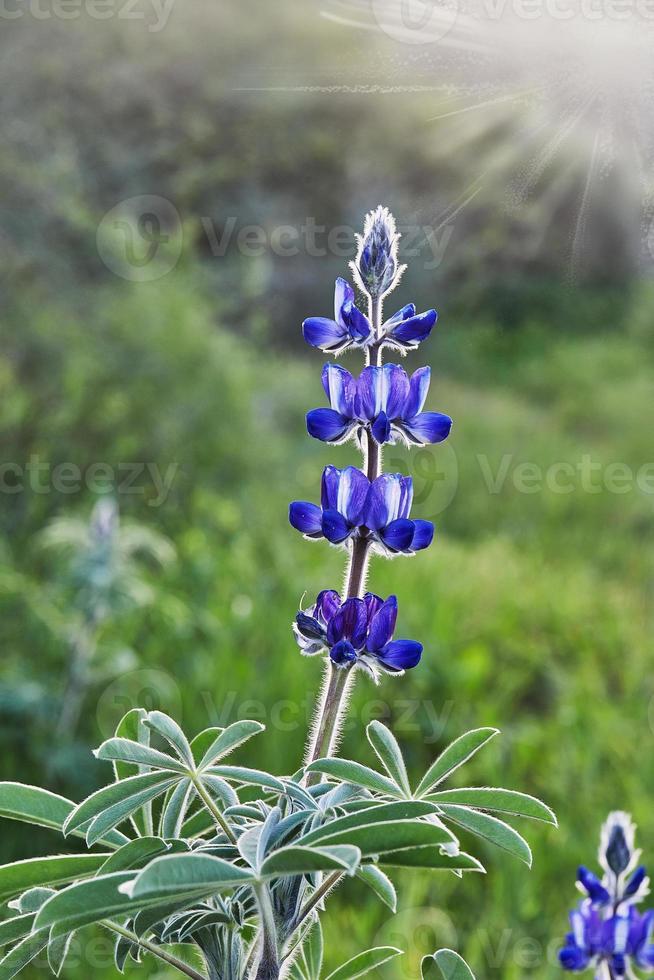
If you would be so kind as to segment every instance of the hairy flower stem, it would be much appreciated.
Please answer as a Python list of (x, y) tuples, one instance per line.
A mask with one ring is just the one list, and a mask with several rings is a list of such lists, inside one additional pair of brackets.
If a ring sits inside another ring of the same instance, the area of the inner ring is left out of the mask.
[[(322, 694), (316, 713), (316, 720), (312, 729), (312, 735), (306, 755), (306, 764), (331, 755), (338, 741), (347, 702), (346, 696), (353, 680), (352, 667), (338, 667), (329, 661)], [(344, 598), (362, 597), (365, 590), (370, 554), (370, 541), (366, 536), (353, 539), (347, 568)], [(369, 302), (369, 318), (376, 341), (366, 350), (366, 364), (382, 365), (382, 346), (380, 342), (382, 315), (382, 299), (370, 297)], [(363, 444), (364, 466), (367, 478), (372, 481), (380, 475), (382, 468), (382, 448), (373, 437), (370, 431), (366, 429)], [(307, 779), (308, 785), (314, 784), (321, 776), (312, 772)]]

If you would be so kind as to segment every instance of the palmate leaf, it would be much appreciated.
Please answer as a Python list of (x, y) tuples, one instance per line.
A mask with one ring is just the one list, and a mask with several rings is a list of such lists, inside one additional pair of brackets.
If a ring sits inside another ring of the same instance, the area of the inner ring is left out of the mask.
[(461, 851), (456, 854), (443, 853), (442, 848), (435, 846), (421, 846), (383, 853), (379, 857), (379, 864), (385, 867), (406, 868), (416, 868), (460, 872), (477, 872), (486, 873), (483, 865), (473, 856)]
[(421, 963), (421, 970), (422, 980), (475, 980), (474, 976), (464, 960), (454, 951), (447, 949), (442, 949), (430, 956), (425, 956)]
[(28, 936), (10, 950), (0, 962), (0, 980), (10, 980), (15, 976), (37, 956), (40, 952), (46, 948), (48, 941), (47, 933), (36, 933)]
[(164, 901), (173, 898), (175, 901), (205, 897), (219, 891), (230, 889), (254, 881), (252, 872), (238, 867), (220, 858), (200, 853), (192, 853), (159, 857), (152, 862), (134, 879), (126, 889), (134, 900)]
[(523, 861), (531, 868), (532, 862), (532, 856), (530, 847), (521, 835), (510, 826), (501, 820), (488, 814), (457, 805), (447, 804), (441, 804), (444, 819), (448, 820), (493, 844)]
[(91, 832), (94, 821), (107, 811), (111, 810), (111, 818), (104, 821), (106, 826), (105, 833), (126, 819), (141, 806), (165, 792), (178, 779), (169, 773), (155, 772), (130, 777), (100, 789), (74, 808), (65, 821), (63, 831), (66, 836), (77, 831), (86, 830), (87, 842), (90, 836), (96, 838), (98, 831), (97, 827)]
[(220, 732), (206, 748), (204, 754), (198, 764), (198, 769), (202, 770), (214, 765), (220, 759), (229, 754), (237, 747), (255, 735), (265, 730), (265, 726), (257, 721), (248, 720), (236, 721)]
[(299, 956), (295, 958), (291, 966), (290, 973), (292, 980), (320, 980), (323, 956), (323, 938), (320, 922), (316, 919), (304, 938)]
[(394, 798), (402, 798), (404, 794), (399, 786), (391, 779), (366, 766), (353, 761), (330, 757), (317, 760), (306, 767), (306, 772), (317, 772)]
[(473, 808), (500, 812), (512, 815), (526, 817), (557, 826), (557, 820), (555, 815), (549, 807), (538, 799), (530, 795), (511, 790), (486, 787), (475, 787), (441, 791), (429, 794), (429, 799), (434, 802), (456, 804)]
[(230, 765), (216, 765), (204, 770), (203, 776), (209, 774), (216, 775), (239, 784), (256, 786), (272, 790), (281, 794), (286, 792), (286, 786), (280, 779), (263, 771), (247, 767)]
[(171, 846), (160, 837), (142, 837), (130, 842), (109, 856), (99, 870), (104, 875), (127, 870), (141, 868), (151, 859), (169, 851)]
[(72, 855), (51, 856), (24, 860), (0, 867), (0, 904), (11, 898), (37, 886), (46, 886), (66, 884), (77, 879), (88, 877), (96, 873), (107, 859), (108, 855), (104, 854)]
[[(0, 783), (0, 816), (62, 832), (66, 821), (77, 807), (73, 802), (61, 796), (33, 786), (12, 782)], [(102, 845), (115, 848), (121, 846), (130, 839), (118, 831), (112, 831), (97, 842)], [(80, 829), (72, 829), (67, 832), (83, 838), (85, 833)]]
[[(150, 731), (144, 723), (148, 713), (139, 707), (131, 710), (122, 718), (117, 727), (115, 733), (115, 738), (125, 738), (145, 746), (150, 747)], [(149, 802), (131, 815), (130, 821), (136, 833), (140, 836), (152, 835), (154, 831), (152, 809), (152, 803)], [(113, 765), (115, 780), (119, 781), (134, 775), (142, 774), (148, 771), (147, 767), (116, 760)]]
[(194, 769), (194, 758), (190, 744), (180, 726), (169, 716), (159, 711), (150, 711), (144, 721), (144, 725), (161, 736), (167, 742), (187, 768)]
[(397, 956), (402, 955), (402, 951), (394, 947), (386, 946), (370, 949), (357, 955), (329, 974), (326, 980), (352, 980), (376, 969)]
[(146, 900), (134, 900), (126, 894), (120, 891), (120, 887), (134, 880), (134, 873), (127, 871), (94, 878), (71, 885), (55, 894), (45, 903), (37, 914), (34, 924), (36, 930), (54, 929), (54, 934), (59, 935), (78, 929), (86, 925), (116, 916), (127, 917), (132, 913), (153, 903)]
[(454, 835), (440, 822), (421, 822), (418, 817), (431, 816), (438, 812), (438, 808), (427, 801), (404, 801), (375, 805), (328, 822), (300, 838), (298, 843), (302, 845), (320, 846), (338, 844), (351, 844), (360, 848), (366, 856), (400, 848), (427, 845), (444, 845), (456, 843)]
[(0, 923), (0, 948), (24, 938), (32, 932), (32, 927), (36, 913), (26, 913), (8, 919)]
[(129, 739), (120, 737), (115, 737), (105, 741), (93, 753), (97, 759), (104, 761), (131, 763), (140, 766), (147, 766), (153, 769), (166, 770), (186, 775), (190, 768), (171, 756), (150, 747)]
[(377, 865), (370, 864), (362, 866), (358, 869), (356, 875), (369, 886), (377, 896), (392, 912), (396, 912), (397, 906), (397, 897), (395, 888), (392, 882), (384, 872)]
[(414, 796), (421, 797), (428, 794), (430, 790), (445, 779), (466, 762), (478, 751), (500, 732), (496, 728), (480, 728), (466, 733), (450, 744), (433, 763), (423, 777), (417, 787)]
[(407, 797), (411, 797), (411, 792), (406, 767), (400, 747), (391, 731), (379, 721), (374, 720), (367, 726), (366, 733), (368, 740), (392, 781), (404, 792)]
[(312, 848), (301, 846), (290, 846), (274, 851), (261, 863), (259, 875), (263, 878), (270, 878), (330, 871), (343, 871), (353, 876), (361, 860), (361, 851), (356, 847), (348, 845), (341, 845), (321, 848)]

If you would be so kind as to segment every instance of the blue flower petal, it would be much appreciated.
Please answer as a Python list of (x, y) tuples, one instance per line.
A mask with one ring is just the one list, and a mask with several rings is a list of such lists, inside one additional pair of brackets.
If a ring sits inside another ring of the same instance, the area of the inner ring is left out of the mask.
[(377, 443), (382, 444), (386, 443), (389, 439), (391, 434), (391, 424), (389, 419), (385, 412), (381, 412), (372, 423), (371, 430), (372, 435)]
[(326, 625), (341, 605), (341, 599), (339, 593), (334, 590), (322, 590), (318, 595), (314, 609), (314, 615)]
[(383, 474), (370, 484), (363, 517), (364, 524), (372, 530), (379, 531), (392, 521), (398, 518), (407, 518), (410, 512), (413, 493), (411, 478), (398, 474)]
[(341, 315), (343, 307), (353, 303), (355, 296), (354, 289), (343, 277), (338, 277), (335, 282), (334, 303), (334, 311), (335, 319), (342, 324)]
[(318, 620), (299, 610), (296, 616), (296, 622), (299, 633), (307, 639), (320, 639), (325, 637), (325, 629)]
[(409, 395), (410, 385), (407, 373), (401, 366), (389, 363), (383, 366), (383, 381), (382, 408), (391, 419), (403, 417), (406, 403)]
[(424, 406), (430, 385), (431, 371), (430, 367), (423, 367), (416, 370), (410, 379), (409, 388), (409, 393), (404, 408), (404, 418), (409, 419), (413, 418), (421, 412)]
[(603, 886), (597, 876), (585, 867), (581, 865), (578, 870), (577, 878), (594, 904), (603, 905), (610, 902), (610, 895), (606, 888)]
[(330, 658), (337, 666), (345, 666), (353, 662), (357, 659), (355, 650), (347, 640), (340, 640), (330, 651)]
[(341, 471), (338, 495), (338, 507), (352, 525), (357, 525), (362, 523), (367, 496), (370, 488), (370, 482), (364, 473), (355, 467), (350, 466)]
[(321, 530), (324, 536), (331, 544), (339, 544), (346, 540), (352, 531), (352, 527), (348, 523), (343, 515), (338, 511), (334, 509), (327, 509), (322, 512)]
[(381, 395), (382, 381), (382, 368), (371, 365), (363, 369), (357, 382), (357, 403), (356, 407), (358, 416), (363, 419), (372, 420), (383, 408)]
[(412, 349), (428, 337), (437, 319), (437, 314), (434, 309), (426, 312), (410, 317), (391, 329), (386, 336), (389, 341), (397, 343), (401, 348)]
[(414, 526), (414, 532), (410, 547), (412, 551), (418, 551), (429, 547), (432, 542), (434, 534), (434, 526), (432, 522), (423, 520), (417, 520), (413, 522)]
[(389, 643), (381, 650), (377, 654), (377, 658), (382, 665), (387, 669), (393, 671), (399, 671), (413, 668), (418, 664), (422, 656), (423, 646), (419, 642), (411, 640), (397, 640)]
[(331, 407), (344, 416), (351, 419), (355, 417), (355, 405), (357, 393), (357, 382), (350, 372), (338, 365), (332, 363), (324, 365), (322, 373), (322, 383)]
[(289, 509), (289, 520), (292, 526), (303, 534), (314, 537), (318, 537), (322, 536), (321, 524), (322, 514), (321, 508), (312, 503), (303, 501), (295, 501), (290, 504)]
[(379, 531), (379, 536), (384, 545), (392, 552), (404, 552), (410, 550), (415, 533), (415, 522), (405, 519), (398, 519), (389, 523), (388, 526)]
[(304, 339), (310, 345), (324, 351), (336, 351), (349, 339), (347, 331), (335, 321), (322, 317), (312, 317), (305, 320), (302, 326)]
[(375, 652), (381, 650), (392, 638), (396, 623), (398, 609), (397, 596), (391, 595), (376, 612), (372, 618), (369, 627), (366, 648), (369, 652)]
[(319, 408), (308, 412), (306, 417), (307, 431), (314, 438), (327, 442), (339, 442), (348, 436), (355, 423), (345, 417), (338, 412), (327, 408)]
[(356, 650), (363, 647), (366, 635), (368, 620), (366, 606), (362, 599), (354, 597), (346, 600), (329, 623), (327, 634), (328, 641), (331, 646), (344, 639), (349, 641)]
[(452, 425), (452, 419), (445, 414), (434, 412), (426, 412), (416, 415), (405, 422), (404, 427), (410, 435), (412, 441), (418, 444), (435, 444), (443, 441), (449, 436)]

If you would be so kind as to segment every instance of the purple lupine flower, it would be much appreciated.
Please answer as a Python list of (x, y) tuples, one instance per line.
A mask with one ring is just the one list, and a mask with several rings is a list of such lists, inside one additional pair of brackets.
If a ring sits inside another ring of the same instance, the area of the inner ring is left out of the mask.
[(354, 537), (366, 537), (379, 552), (391, 556), (399, 553), (410, 554), (428, 547), (433, 539), (434, 527), (431, 522), (409, 518), (413, 495), (412, 479), (399, 474), (384, 474), (370, 482), (362, 471), (352, 467), (341, 470), (329, 465), (323, 472), (320, 506), (304, 501), (294, 501), (289, 508), (289, 522), (306, 537), (312, 539), (324, 537), (333, 544), (344, 544)]
[(365, 598), (349, 598), (342, 602), (337, 592), (328, 590), (319, 593), (315, 605), (297, 614), (293, 627), (296, 639), (302, 652), (308, 655), (328, 652), (333, 663), (343, 667), (358, 666), (364, 668), (376, 679), (379, 672), (398, 674), (417, 665), (422, 655), (422, 645), (414, 640), (392, 640), (397, 618), (397, 598), (393, 595), (385, 600), (372, 593), (366, 593)]
[(322, 383), (332, 408), (317, 408), (307, 413), (307, 427), (309, 434), (323, 441), (334, 443), (344, 442), (354, 433), (361, 433), (361, 428), (368, 427), (377, 443), (394, 442), (399, 435), (408, 445), (423, 445), (440, 442), (448, 437), (453, 420), (443, 413), (422, 411), (428, 392), (431, 372), (429, 367), (419, 368), (410, 378), (402, 367), (392, 364), (365, 367), (358, 380), (339, 365), (328, 364), (323, 367)]
[(434, 309), (417, 314), (415, 304), (408, 304), (387, 320), (382, 326), (381, 331), (384, 344), (395, 348), (404, 354), (417, 348), (422, 341), (428, 338), (438, 318), (438, 313)]
[(564, 969), (577, 972), (593, 967), (596, 980), (634, 976), (632, 966), (654, 973), (654, 945), (652, 941), (654, 926), (654, 910), (641, 914), (635, 908), (649, 893), (649, 882), (644, 866), (637, 866), (640, 853), (635, 847), (635, 827), (629, 815), (620, 810), (610, 814), (602, 829), (599, 861), (605, 873), (601, 879), (583, 865), (578, 869), (578, 886), (586, 897), (570, 915), (571, 931), (566, 937), (566, 944), (559, 954), (559, 960)]
[(303, 335), (308, 344), (336, 356), (350, 347), (363, 347), (373, 339), (369, 320), (357, 307), (354, 302), (354, 288), (340, 276), (335, 282), (335, 320), (322, 317), (310, 317), (303, 322)]

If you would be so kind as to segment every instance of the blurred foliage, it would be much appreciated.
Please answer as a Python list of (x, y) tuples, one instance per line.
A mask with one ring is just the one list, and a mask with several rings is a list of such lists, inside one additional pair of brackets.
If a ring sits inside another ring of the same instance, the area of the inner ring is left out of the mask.
[[(285, 522), (290, 498), (315, 499), (325, 461), (353, 462), (353, 448), (326, 449), (305, 436), (303, 413), (322, 402), (318, 359), (299, 345), (299, 320), (330, 311), (333, 274), (343, 273), (345, 259), (334, 255), (212, 254), (202, 217), (220, 234), (229, 217), (272, 231), (281, 224), (358, 225), (363, 212), (383, 199), (404, 223), (431, 226), (474, 176), (475, 158), (451, 152), (438, 127), (424, 129), (432, 108), (430, 92), (390, 96), (323, 91), (358, 64), (363, 78), (387, 50), (376, 36), (364, 42), (320, 18), (315, 5), (288, 1), (272, 6), (243, 2), (176, 6), (165, 30), (155, 34), (135, 23), (17, 20), (4, 24), (0, 65), (6, 123), (0, 162), (4, 183), (3, 343), (0, 355), (0, 426), (5, 462), (0, 520), (0, 727), (4, 777), (45, 784), (77, 798), (102, 781), (90, 751), (130, 706), (161, 707), (191, 731), (249, 716), (270, 727), (249, 761), (281, 773), (295, 769), (319, 680), (319, 664), (299, 657), (289, 627), (302, 594), (341, 583), (342, 555), (301, 541)], [(654, 676), (651, 653), (654, 564), (654, 473), (650, 417), (654, 384), (654, 291), (636, 280), (616, 230), (583, 286), (565, 285), (565, 232), (556, 222), (537, 255), (498, 206), (480, 196), (454, 227), (440, 267), (415, 258), (396, 299), (440, 308), (441, 326), (410, 368), (430, 360), (434, 374), (430, 404), (456, 419), (449, 443), (411, 457), (392, 446), (386, 459), (415, 476), (418, 516), (437, 519), (439, 530), (433, 549), (413, 560), (374, 564), (370, 585), (381, 593), (398, 592), (402, 633), (423, 640), (427, 652), (418, 671), (374, 690), (363, 678), (357, 685), (343, 751), (369, 762), (360, 729), (373, 716), (391, 722), (416, 770), (465, 728), (496, 724), (505, 733), (472, 768), (476, 782), (508, 784), (546, 798), (560, 816), (559, 832), (534, 830), (534, 871), (488, 856), (488, 878), (462, 881), (420, 874), (399, 877), (402, 913), (386, 927), (384, 914), (349, 882), (339, 891), (325, 920), (328, 968), (363, 946), (390, 942), (410, 951), (386, 976), (414, 978), (421, 953), (455, 944), (481, 976), (517, 980), (558, 977), (553, 952), (565, 931), (576, 865), (592, 861), (597, 830), (609, 808), (628, 807), (640, 825), (645, 857), (654, 851), (651, 750), (654, 727)], [(112, 680), (93, 686), (66, 767), (50, 774), (36, 761), (64, 689), (68, 605), (35, 536), (54, 517), (87, 517), (99, 483), (112, 484), (122, 513), (171, 539), (179, 559), (160, 571), (144, 570), (155, 602), (103, 623), (98, 642), (113, 653)], [(121, 280), (102, 265), (96, 245), (98, 222), (117, 201), (153, 193), (172, 201), (183, 221), (184, 251), (174, 271), (151, 283)], [(2, 832), (2, 860), (35, 854), (42, 842), (7, 824)], [(87, 950), (69, 980), (114, 977), (112, 962)], [(542, 217), (537, 210), (521, 217), (529, 232)], [(79, 468), (79, 478), (60, 479), (66, 464)]]

